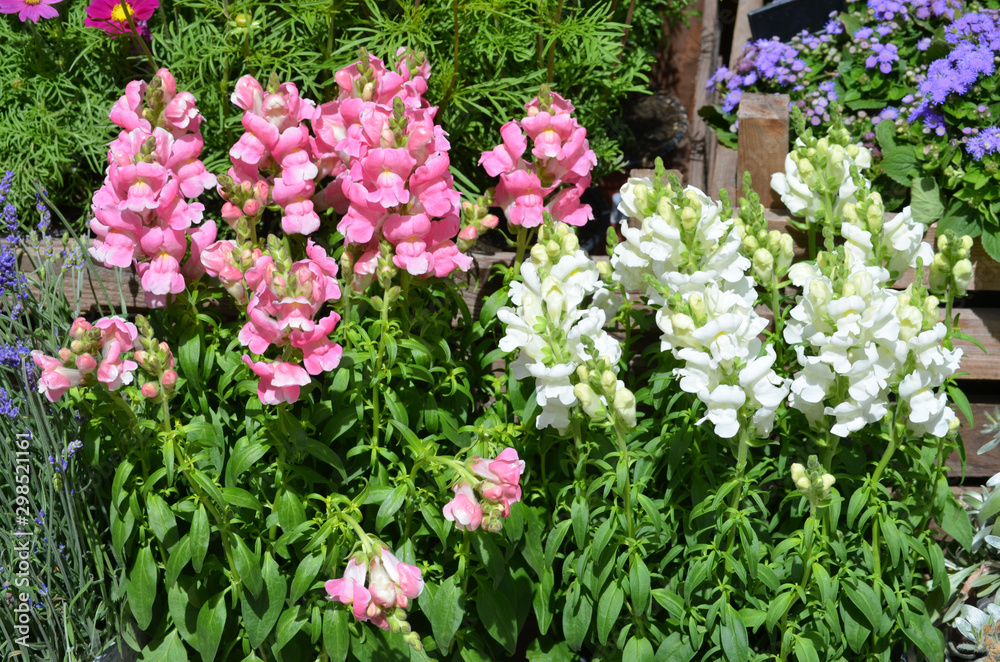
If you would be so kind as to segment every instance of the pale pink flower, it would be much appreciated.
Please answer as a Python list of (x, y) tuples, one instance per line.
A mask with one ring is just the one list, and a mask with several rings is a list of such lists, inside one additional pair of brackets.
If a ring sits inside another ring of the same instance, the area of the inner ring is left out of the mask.
[(98, 381), (105, 384), (112, 391), (119, 389), (122, 385), (131, 384), (133, 380), (133, 372), (138, 367), (137, 362), (122, 358), (122, 346), (117, 339), (105, 343), (103, 349), (103, 358), (98, 367), (97, 372)]
[(328, 580), (324, 586), (329, 598), (351, 606), (354, 617), (359, 621), (368, 621), (367, 611), (371, 598), (371, 594), (365, 586), (367, 575), (367, 563), (357, 563), (356, 559), (352, 557), (346, 567), (342, 578)]
[(267, 361), (256, 362), (252, 361), (249, 356), (244, 354), (242, 359), (260, 379), (258, 386), (258, 395), (262, 403), (275, 405), (284, 402), (295, 402), (299, 397), (301, 387), (310, 384), (309, 374), (299, 365), (283, 361), (265, 362)]
[(461, 530), (472, 531), (478, 529), (482, 520), (482, 509), (473, 489), (468, 483), (463, 482), (454, 486), (455, 497), (444, 506), (443, 513), (446, 520), (455, 522), (456, 528)]
[(33, 350), (30, 355), (36, 366), (42, 370), (37, 386), (38, 392), (44, 395), (51, 402), (58, 400), (68, 389), (80, 385), (83, 376), (79, 369), (66, 367), (60, 359), (48, 356), (37, 350)]

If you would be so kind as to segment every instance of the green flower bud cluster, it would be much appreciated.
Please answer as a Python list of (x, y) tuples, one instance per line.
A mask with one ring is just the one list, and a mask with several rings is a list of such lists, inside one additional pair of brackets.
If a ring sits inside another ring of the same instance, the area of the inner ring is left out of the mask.
[(609, 419), (608, 402), (623, 424), (630, 429), (636, 425), (636, 400), (632, 391), (623, 386), (619, 388), (617, 375), (612, 371), (610, 363), (606, 358), (602, 357), (589, 366), (579, 366), (576, 371), (576, 376), (580, 381), (574, 385), (574, 392), (585, 414), (593, 421), (601, 422)]
[(530, 249), (530, 259), (538, 271), (539, 277), (543, 279), (547, 276), (551, 269), (562, 257), (573, 254), (581, 248), (577, 235), (567, 224), (549, 219), (539, 227), (537, 243)]
[(791, 467), (791, 477), (796, 487), (809, 501), (812, 509), (827, 505), (832, 487), (836, 481), (834, 476), (826, 472), (815, 455), (810, 455), (805, 466), (799, 463), (793, 463)]
[(970, 258), (970, 254), (973, 243), (972, 237), (965, 235), (959, 237), (950, 229), (937, 237), (937, 252), (930, 266), (929, 284), (931, 291), (937, 294), (942, 294), (949, 288), (955, 296), (965, 296), (972, 277), (972, 264)]

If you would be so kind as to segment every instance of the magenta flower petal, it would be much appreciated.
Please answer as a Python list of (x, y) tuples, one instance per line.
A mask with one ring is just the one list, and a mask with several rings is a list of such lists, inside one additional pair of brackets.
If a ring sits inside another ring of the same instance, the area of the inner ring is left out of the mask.
[(129, 33), (130, 29), (127, 16), (131, 14), (133, 20), (139, 29), (138, 22), (148, 20), (159, 6), (159, 0), (93, 0), (87, 9), (87, 18), (84, 22), (85, 26), (100, 28), (113, 35)]
[(12, 14), (17, 13), (19, 18), (22, 22), (29, 21), (36, 22), (40, 19), (45, 18), (52, 18), (58, 15), (58, 11), (50, 5), (60, 2), (62, 0), (0, 0), (0, 13), (7, 14)]

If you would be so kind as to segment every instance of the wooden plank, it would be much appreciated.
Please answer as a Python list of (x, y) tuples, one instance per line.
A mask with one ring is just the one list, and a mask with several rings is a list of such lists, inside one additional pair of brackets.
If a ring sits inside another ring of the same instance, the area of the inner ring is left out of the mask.
[[(697, 109), (710, 104), (712, 100), (707, 90), (707, 82), (718, 66), (719, 35), (717, 30), (718, 4), (717, 0), (703, 0), (701, 18), (701, 43), (699, 59), (696, 72), (696, 83), (694, 93), (694, 107)], [(702, 190), (706, 190), (708, 171), (717, 139), (703, 118), (695, 113), (690, 119), (688, 134), (691, 150), (689, 173), (689, 183)]]
[(735, 200), (738, 192), (743, 188), (737, 185), (738, 151), (718, 144), (712, 161), (710, 178), (707, 193), (712, 199), (719, 199), (721, 190), (725, 189), (731, 200)]
[(782, 94), (763, 94), (743, 93), (738, 112), (739, 122), (737, 163), (735, 184), (739, 186), (742, 182), (742, 173), (749, 172), (751, 177), (751, 187), (760, 196), (761, 204), (766, 208), (778, 208), (783, 206), (778, 195), (772, 191), (770, 183), (772, 173), (784, 171), (789, 139), (789, 96)]
[[(966, 451), (966, 469), (965, 478), (962, 482), (967, 485), (982, 484), (990, 477), (1000, 472), (1000, 446), (982, 455), (978, 454), (978, 449), (991, 440), (993, 436), (983, 432), (983, 427), (989, 422), (988, 415), (992, 415), (996, 418), (998, 402), (991, 401), (987, 402), (971, 402), (974, 424), (970, 426), (964, 415), (958, 414), (962, 424), (960, 432)], [(947, 458), (946, 465), (952, 469), (950, 476), (955, 479), (962, 479), (960, 454), (956, 452)]]
[(729, 69), (734, 68), (742, 53), (745, 45), (751, 38), (751, 30), (748, 17), (749, 12), (763, 7), (763, 0), (740, 0), (738, 4), (730, 53), (729, 62)]

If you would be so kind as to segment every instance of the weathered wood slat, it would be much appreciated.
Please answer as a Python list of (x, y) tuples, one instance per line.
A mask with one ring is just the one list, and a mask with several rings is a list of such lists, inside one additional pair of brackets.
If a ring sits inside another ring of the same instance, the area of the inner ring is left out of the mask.
[(760, 197), (761, 204), (766, 208), (783, 208), (780, 198), (770, 187), (771, 173), (784, 171), (789, 135), (789, 95), (767, 95), (744, 93), (740, 103), (739, 118), (740, 127), (735, 187), (741, 188), (742, 184), (739, 175), (745, 171), (750, 173), (752, 184), (763, 184), (754, 188)]
[[(718, 11), (718, 2), (714, 0), (703, 0), (701, 19), (701, 46), (697, 69), (693, 103), (695, 110), (712, 102), (706, 87), (708, 80), (718, 66), (719, 36), (717, 27)], [(704, 190), (707, 186), (709, 167), (714, 158), (717, 142), (714, 132), (710, 130), (704, 119), (696, 114), (690, 118), (688, 133), (691, 150), (689, 173), (689, 180), (692, 185)]]

